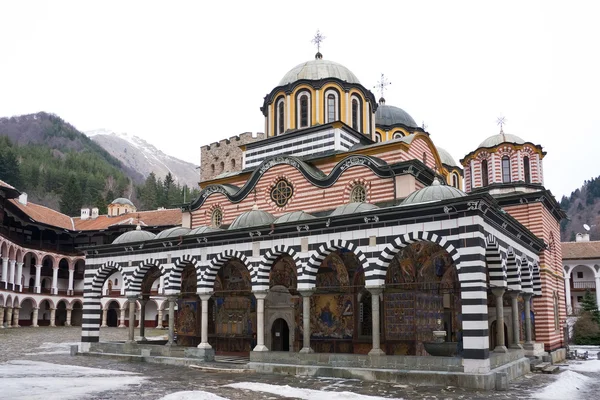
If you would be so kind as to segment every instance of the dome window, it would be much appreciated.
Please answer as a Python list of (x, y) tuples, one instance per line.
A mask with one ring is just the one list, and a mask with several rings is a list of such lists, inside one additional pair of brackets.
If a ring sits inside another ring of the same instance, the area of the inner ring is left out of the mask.
[(276, 134), (278, 135), (283, 134), (285, 129), (284, 118), (284, 109), (285, 105), (283, 99), (280, 99), (277, 103), (277, 130)]
[(273, 187), (270, 194), (272, 201), (279, 207), (284, 207), (288, 202), (291, 198), (293, 194), (293, 187), (288, 181), (284, 179), (280, 179)]
[(221, 226), (223, 221), (223, 213), (221, 209), (219, 208), (215, 208), (212, 213), (211, 218), (211, 225), (215, 228), (217, 228)]
[(374, 135), (374, 139), (376, 143), (378, 143), (382, 141), (381, 136), (379, 133), (377, 133)]
[(306, 94), (302, 94), (299, 99), (300, 119), (300, 128), (304, 128), (309, 126), (309, 120), (308, 101), (308, 97)]
[(403, 136), (402, 132), (395, 132), (393, 136), (393, 139), (399, 139), (403, 137)]
[(363, 185), (359, 184), (356, 184), (352, 189), (350, 195), (350, 202), (353, 203), (362, 203), (366, 202), (366, 189)]
[(359, 101), (355, 96), (353, 96), (351, 104), (352, 118), (352, 128), (357, 131), (362, 131), (361, 128), (361, 109)]
[(481, 163), (482, 183), (483, 187), (488, 186), (489, 182), (488, 171), (488, 164), (487, 160), (483, 160)]
[(530, 163), (528, 155), (523, 158), (524, 176), (524, 180), (527, 184), (531, 183), (530, 167)]
[(503, 158), (502, 156), (502, 175), (503, 183), (510, 183), (511, 181), (511, 173), (510, 168), (511, 170), (511, 164), (510, 159), (508, 156), (504, 156)]
[(452, 176), (452, 185), (454, 188), (458, 188), (458, 177), (456, 173), (453, 173)]
[(328, 120), (328, 122), (331, 122), (335, 120), (335, 97), (333, 94), (329, 94), (327, 98)]

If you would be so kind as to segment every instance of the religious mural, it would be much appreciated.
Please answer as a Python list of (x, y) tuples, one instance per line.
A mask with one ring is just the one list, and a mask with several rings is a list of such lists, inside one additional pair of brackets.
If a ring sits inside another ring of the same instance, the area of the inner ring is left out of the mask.
[(289, 289), (294, 289), (297, 287), (296, 268), (294, 261), (288, 256), (284, 256), (277, 260), (274, 264), (271, 270), (270, 275), (270, 287), (277, 286), (283, 286)]
[(383, 303), (384, 313), (386, 348), (388, 354), (407, 355), (427, 355), (422, 343), (432, 340), (432, 331), (438, 329), (438, 322), (442, 324), (443, 329), (448, 332), (447, 340), (452, 342), (456, 338), (460, 324), (460, 299), (458, 295), (456, 268), (449, 254), (437, 244), (428, 242), (417, 242), (408, 246), (393, 259), (388, 268)]
[(223, 266), (217, 275), (214, 288), (213, 305), (211, 316), (214, 320), (209, 326), (212, 330), (213, 341), (217, 352), (244, 353), (251, 350), (252, 335), (256, 333), (256, 301), (251, 292), (251, 282), (249, 272), (243, 264), (237, 260), (232, 260)]

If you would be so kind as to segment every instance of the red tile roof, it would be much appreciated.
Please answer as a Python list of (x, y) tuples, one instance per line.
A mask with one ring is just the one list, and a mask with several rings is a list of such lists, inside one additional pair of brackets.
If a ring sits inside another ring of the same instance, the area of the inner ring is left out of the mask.
[(76, 231), (91, 231), (108, 229), (112, 226), (125, 225), (137, 225), (138, 223), (142, 226), (174, 226), (181, 225), (182, 221), (182, 214), (180, 209), (166, 209), (147, 211), (140, 211), (112, 217), (105, 215), (101, 215), (94, 219), (90, 218), (83, 220), (79, 217), (71, 217), (49, 208), (34, 203), (28, 202), (25, 206), (15, 199), (11, 199), (10, 202), (24, 213), (31, 218), (32, 221), (49, 225), (64, 229)]
[(63, 229), (74, 230), (73, 220), (68, 216), (44, 206), (29, 202), (25, 205), (21, 204), (17, 199), (11, 199), (9, 201), (32, 219), (33, 221), (58, 227)]
[(163, 210), (142, 211), (138, 211), (125, 214), (118, 216), (110, 217), (106, 215), (101, 215), (94, 219), (89, 218), (83, 221), (78, 217), (73, 219), (76, 230), (99, 230), (106, 229), (112, 226), (123, 225), (138, 225), (138, 221), (141, 226), (172, 226), (181, 225), (182, 221), (182, 214), (180, 209), (161, 209)]
[(600, 259), (600, 241), (588, 241), (586, 242), (564, 242), (561, 244), (562, 250), (562, 256), (563, 260), (590, 259)]

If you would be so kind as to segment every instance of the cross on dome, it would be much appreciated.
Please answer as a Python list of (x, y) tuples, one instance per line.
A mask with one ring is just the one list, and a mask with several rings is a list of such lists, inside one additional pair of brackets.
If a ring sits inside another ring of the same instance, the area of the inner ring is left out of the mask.
[(320, 59), (322, 59), (322, 55), (320, 52), (320, 47), (321, 43), (327, 38), (323, 36), (319, 29), (311, 41), (311, 42), (317, 46), (317, 52), (315, 56), (315, 58)]
[(383, 104), (385, 103), (384, 94), (385, 90), (387, 90), (387, 86), (391, 85), (391, 82), (387, 79), (383, 73), (382, 72), (380, 80), (373, 89), (378, 88), (380, 95), (379, 103)]
[(503, 134), (503, 127), (506, 123), (506, 117), (502, 116), (501, 116), (497, 118), (497, 125), (501, 126), (500, 127), (500, 134)]

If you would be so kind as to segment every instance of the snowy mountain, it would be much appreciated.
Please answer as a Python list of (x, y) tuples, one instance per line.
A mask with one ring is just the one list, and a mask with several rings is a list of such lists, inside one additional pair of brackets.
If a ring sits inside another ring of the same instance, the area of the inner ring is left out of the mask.
[(158, 178), (163, 179), (170, 171), (175, 180), (181, 184), (185, 184), (191, 187), (197, 187), (199, 179), (199, 173), (196, 165), (176, 158), (168, 155), (161, 151), (151, 144), (140, 138), (126, 133), (117, 133), (104, 129), (85, 132), (85, 134), (111, 154), (114, 157), (118, 159), (126, 166), (140, 173), (146, 178), (153, 171)]

